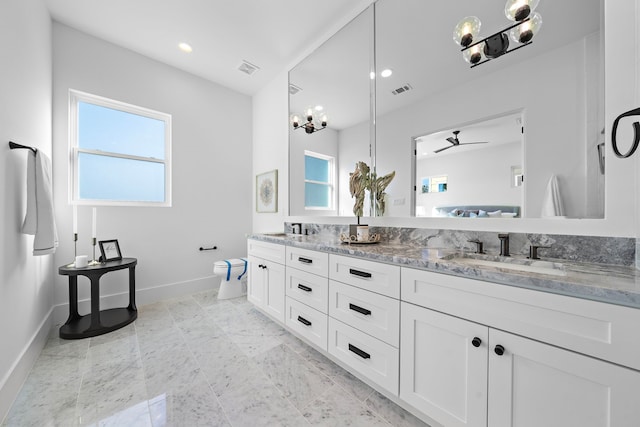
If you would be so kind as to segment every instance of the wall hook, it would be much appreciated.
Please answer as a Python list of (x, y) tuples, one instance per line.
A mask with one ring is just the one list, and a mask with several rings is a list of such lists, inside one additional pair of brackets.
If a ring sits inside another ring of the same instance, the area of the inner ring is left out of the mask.
[(640, 143), (640, 123), (637, 121), (633, 123), (634, 133), (634, 140), (632, 146), (627, 153), (623, 154), (619, 151), (616, 138), (616, 135), (619, 121), (623, 118), (635, 115), (640, 115), (640, 108), (636, 108), (638, 109), (631, 110), (620, 115), (616, 118), (613, 124), (612, 133), (612, 146), (613, 150), (617, 157), (622, 158), (627, 158), (634, 154), (638, 147)]

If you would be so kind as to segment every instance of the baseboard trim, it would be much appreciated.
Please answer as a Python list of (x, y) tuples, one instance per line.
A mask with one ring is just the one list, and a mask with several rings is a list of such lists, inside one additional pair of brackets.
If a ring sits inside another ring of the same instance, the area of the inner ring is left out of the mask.
[[(188, 294), (217, 288), (220, 278), (215, 276), (209, 276), (181, 282), (172, 283), (148, 288), (140, 288), (136, 289), (136, 305), (139, 306)], [(116, 293), (118, 294), (101, 295), (100, 300), (100, 310), (105, 309), (128, 306), (129, 296), (128, 292)], [(67, 302), (54, 306), (53, 325), (61, 325), (65, 323), (68, 317), (69, 309), (69, 305)], [(89, 298), (78, 301), (78, 310), (80, 314), (85, 314), (90, 312), (91, 302)]]
[(6, 375), (0, 382), (0, 425), (4, 421), (23, 384), (45, 345), (49, 336), (52, 326), (53, 315), (54, 307), (52, 307), (42, 321), (28, 343), (13, 364)]

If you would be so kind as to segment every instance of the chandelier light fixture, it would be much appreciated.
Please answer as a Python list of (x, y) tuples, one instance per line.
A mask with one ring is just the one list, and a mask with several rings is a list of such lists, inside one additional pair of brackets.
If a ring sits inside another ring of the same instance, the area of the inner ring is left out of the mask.
[[(304, 115), (306, 122), (302, 123), (302, 125), (298, 115), (293, 115), (291, 118), (291, 122), (294, 130), (299, 129), (304, 129), (306, 134), (311, 134), (317, 132), (326, 128), (328, 122), (326, 113), (318, 114), (314, 117), (313, 109), (309, 107), (306, 111)], [(316, 107), (316, 110), (319, 110), (318, 113), (321, 113), (321, 107)]]
[[(505, 7), (505, 17), (515, 23), (496, 33), (478, 40), (481, 24), (480, 20), (474, 16), (465, 17), (454, 27), (453, 40), (460, 46), (465, 61), (470, 64), (472, 68), (531, 44), (533, 38), (540, 30), (542, 23), (542, 18), (540, 14), (534, 11), (540, 0), (507, 0)], [(515, 46), (509, 49), (510, 39), (514, 42)]]

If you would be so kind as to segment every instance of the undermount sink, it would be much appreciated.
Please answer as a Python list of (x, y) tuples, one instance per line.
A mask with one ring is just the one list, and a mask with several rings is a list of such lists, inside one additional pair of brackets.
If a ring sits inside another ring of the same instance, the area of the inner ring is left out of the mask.
[(263, 234), (264, 236), (275, 237), (299, 237), (302, 235), (298, 234), (289, 233), (281, 232), (267, 232), (263, 233), (260, 234)]
[(473, 266), (483, 267), (489, 267), (508, 270), (558, 276), (566, 276), (565, 266), (561, 263), (549, 261), (525, 259), (510, 257), (493, 256), (480, 254), (472, 254), (458, 253), (445, 256), (442, 259)]

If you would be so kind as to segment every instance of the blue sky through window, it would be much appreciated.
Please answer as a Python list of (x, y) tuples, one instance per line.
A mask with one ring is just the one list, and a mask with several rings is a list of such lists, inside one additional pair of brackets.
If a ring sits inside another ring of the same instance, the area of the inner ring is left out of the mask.
[(165, 169), (164, 164), (84, 153), (79, 153), (79, 194), (81, 199), (120, 201), (164, 202), (164, 177)]
[(82, 148), (99, 150), (123, 154), (161, 159), (165, 159), (165, 123), (161, 120), (151, 118), (84, 102), (78, 102), (78, 146)]
[[(147, 202), (162, 203), (167, 201), (165, 188), (166, 168), (170, 166), (164, 162), (169, 154), (165, 152), (166, 140), (166, 126), (171, 125), (163, 120), (129, 112), (90, 103), (77, 100), (77, 145), (80, 150), (77, 155), (78, 200), (94, 200), (128, 202)], [(111, 154), (141, 157), (160, 160), (160, 162), (118, 157)], [(103, 151), (105, 155), (83, 152), (82, 149)], [(135, 111), (135, 106), (126, 107)]]

